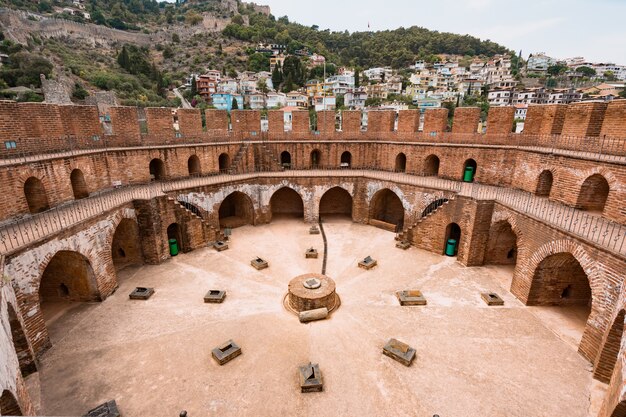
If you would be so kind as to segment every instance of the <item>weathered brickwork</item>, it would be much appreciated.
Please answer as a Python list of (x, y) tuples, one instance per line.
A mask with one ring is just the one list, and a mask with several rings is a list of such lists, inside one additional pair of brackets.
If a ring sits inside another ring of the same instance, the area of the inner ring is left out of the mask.
[(576, 103), (568, 105), (562, 132), (563, 135), (571, 136), (596, 137), (600, 135), (605, 112), (607, 108), (607, 104), (603, 102), (585, 102), (581, 103)]
[(427, 134), (439, 133), (447, 131), (448, 121), (448, 109), (430, 109), (425, 112), (424, 123), (423, 131)]
[(511, 133), (513, 125), (515, 111), (515, 107), (490, 107), (487, 120), (487, 129), (486, 133), (492, 135), (505, 135)]
[[(225, 180), (212, 186), (194, 186), (197, 180), (188, 177), (228, 172), (283, 171), (282, 163), (289, 161), (291, 169), (332, 168), (344, 167), (397, 171), (461, 181), (466, 163), (476, 162), (474, 182), (522, 190), (571, 207), (572, 214), (587, 211), (622, 224), (626, 223), (626, 166), (617, 158), (606, 160), (587, 155), (568, 154), (540, 141), (559, 134), (584, 137), (585, 144), (597, 144), (600, 135), (618, 139), (626, 137), (623, 102), (585, 104), (530, 107), (524, 136), (512, 134), (513, 108), (490, 108), (487, 135), (478, 134), (479, 108), (456, 108), (452, 132), (447, 134), (447, 110), (428, 110), (423, 131), (418, 133), (419, 112), (400, 111), (395, 132), (395, 112), (369, 112), (367, 130), (361, 130), (361, 112), (318, 112), (317, 133), (310, 131), (308, 111), (293, 112), (291, 131), (285, 131), (282, 111), (269, 111), (269, 132), (261, 132), (259, 112), (234, 110), (230, 118), (225, 111), (206, 110), (206, 130), (202, 126), (202, 113), (198, 110), (178, 110), (176, 115), (183, 138), (175, 137), (171, 109), (145, 109), (148, 134), (140, 132), (137, 108), (110, 107), (112, 134), (104, 135), (94, 107), (0, 102), (0, 132), (25, 147), (48, 153), (73, 137), (78, 148), (94, 148), (81, 154), (47, 155), (35, 161), (21, 160), (0, 167), (0, 192), (15, 198), (0, 201), (0, 219), (11, 219), (61, 205), (112, 187), (148, 183), (159, 166), (159, 180), (187, 179), (170, 188), (155, 184), (159, 197), (125, 203), (13, 252), (1, 263), (11, 284), (1, 287), (2, 298), (15, 306), (14, 320), (1, 302), (1, 319), (8, 322), (15, 343), (0, 362), (3, 369), (11, 369), (7, 383), (25, 414), (33, 409), (19, 374), (36, 365), (35, 358), (51, 346), (40, 302), (59, 296), (76, 301), (105, 299), (117, 288), (116, 267), (138, 263), (159, 264), (170, 257), (168, 239), (176, 239), (182, 252), (198, 249), (221, 237), (221, 228), (268, 223), (278, 216), (294, 216), (309, 224), (328, 214), (342, 214), (356, 222), (398, 232), (416, 246), (442, 255), (448, 238), (458, 239), (457, 260), (464, 265), (505, 264), (516, 265), (510, 291), (524, 303), (545, 305), (590, 304), (590, 313), (578, 351), (593, 365), (595, 378), (611, 383), (600, 416), (609, 417), (624, 400), (624, 372), (623, 311), (626, 304), (623, 257), (496, 202), (459, 191), (471, 184), (459, 185), (458, 192), (436, 190), (388, 180), (376, 180), (359, 175), (333, 176), (332, 170), (321, 176), (258, 176), (248, 180)], [(506, 146), (524, 141), (534, 144), (532, 148)], [(72, 274), (78, 282), (67, 284), (63, 274)], [(104, 142), (123, 149), (99, 149)], [(425, 210), (437, 201), (443, 202), (432, 212)], [(22, 120), (25, 114), (34, 121), (32, 127)], [(448, 138), (463, 138), (451, 146)]]

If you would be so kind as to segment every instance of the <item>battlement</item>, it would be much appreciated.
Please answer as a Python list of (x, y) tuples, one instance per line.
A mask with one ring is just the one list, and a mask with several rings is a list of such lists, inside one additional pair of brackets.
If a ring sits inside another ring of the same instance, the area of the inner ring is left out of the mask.
[[(558, 135), (566, 137), (587, 138), (585, 143), (597, 143), (599, 139), (626, 139), (626, 100), (618, 100), (610, 103), (588, 102), (565, 105), (545, 105), (529, 106), (523, 134), (513, 134), (514, 107), (494, 107), (490, 109), (484, 135), (480, 129), (480, 109), (471, 107), (457, 108), (449, 130), (447, 109), (428, 109), (423, 115), (423, 124), (420, 130), (420, 110), (388, 111), (369, 111), (366, 118), (361, 111), (319, 111), (315, 120), (311, 120), (308, 111), (295, 111), (288, 113), (278, 110), (268, 111), (266, 117), (256, 110), (235, 110), (229, 115), (226, 111), (190, 109), (111, 107), (106, 114), (98, 114), (96, 106), (64, 105), (0, 101), (0, 131), (5, 143), (0, 154), (7, 155), (23, 153), (34, 154), (69, 149), (95, 149), (110, 146), (147, 146), (169, 144), (199, 143), (218, 140), (307, 140), (432, 141), (454, 143), (531, 145), (540, 146), (543, 137)], [(583, 140), (574, 141), (580, 150), (588, 151)]]

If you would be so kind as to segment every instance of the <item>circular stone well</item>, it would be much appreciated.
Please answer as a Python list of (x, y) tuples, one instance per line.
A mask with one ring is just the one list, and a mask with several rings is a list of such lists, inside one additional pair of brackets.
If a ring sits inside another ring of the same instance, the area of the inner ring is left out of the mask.
[(297, 276), (289, 282), (287, 299), (288, 307), (297, 313), (310, 310), (326, 307), (329, 312), (339, 306), (335, 283), (330, 277), (320, 274), (311, 273)]

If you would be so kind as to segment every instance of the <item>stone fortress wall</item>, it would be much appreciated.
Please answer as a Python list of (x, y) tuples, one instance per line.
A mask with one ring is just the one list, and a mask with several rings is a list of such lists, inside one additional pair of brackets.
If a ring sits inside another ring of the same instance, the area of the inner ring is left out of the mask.
[[(285, 129), (282, 111), (268, 111), (268, 130), (261, 129), (261, 111), (205, 111), (206, 126), (200, 110), (145, 108), (145, 122), (140, 121), (137, 108), (112, 106), (104, 116), (94, 106), (0, 102), (0, 136), (5, 145), (0, 151), (0, 188), (6, 197), (0, 204), (0, 251), (3, 255), (2, 308), (4, 350), (0, 383), (25, 413), (32, 406), (21, 380), (37, 367), (37, 359), (50, 345), (39, 297), (47, 292), (60, 258), (78, 274), (90, 275), (93, 287), (76, 289), (76, 300), (103, 300), (116, 289), (116, 265), (130, 260), (157, 265), (169, 258), (167, 239), (175, 235), (186, 253), (221, 238), (224, 223), (258, 225), (270, 222), (274, 213), (295, 213), (310, 223), (327, 214), (343, 214), (357, 222), (393, 230), (417, 247), (441, 254), (448, 237), (459, 239), (458, 261), (465, 265), (515, 264), (511, 292), (528, 306), (589, 302), (591, 309), (579, 351), (593, 366), (595, 378), (610, 385), (600, 416), (610, 416), (625, 403), (626, 338), (622, 338), (625, 306), (626, 214), (626, 101), (530, 107), (524, 134), (512, 134), (513, 114), (512, 108), (491, 108), (485, 134), (478, 133), (479, 111), (474, 108), (457, 108), (449, 133), (447, 110), (427, 110), (421, 131), (418, 111), (388, 112), (369, 112), (367, 129), (361, 126), (361, 112), (319, 112), (316, 131), (310, 128), (308, 112), (295, 112), (290, 130)], [(475, 167), (474, 182), (462, 182), (467, 166)], [(454, 224), (460, 231), (458, 236), (451, 235)], [(573, 294), (562, 296), (569, 287)]]

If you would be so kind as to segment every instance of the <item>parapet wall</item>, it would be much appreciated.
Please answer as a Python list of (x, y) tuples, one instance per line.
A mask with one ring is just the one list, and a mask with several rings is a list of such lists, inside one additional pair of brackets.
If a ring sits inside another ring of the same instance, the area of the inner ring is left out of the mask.
[[(220, 139), (225, 141), (253, 139), (272, 140), (345, 140), (442, 142), (499, 145), (509, 144), (542, 146), (541, 136), (560, 135), (567, 137), (568, 149), (593, 152), (592, 147), (618, 149), (614, 146), (604, 147), (592, 138), (626, 139), (626, 99), (610, 103), (588, 102), (569, 105), (546, 105), (529, 107), (525, 130), (521, 135), (512, 133), (514, 107), (494, 107), (489, 110), (486, 134), (477, 133), (480, 109), (471, 107), (455, 109), (451, 132), (448, 132), (448, 109), (433, 109), (425, 111), (423, 129), (419, 128), (420, 110), (388, 111), (369, 111), (366, 126), (361, 111), (318, 111), (316, 130), (312, 130), (308, 111), (293, 111), (290, 119), (281, 111), (268, 111), (268, 128), (263, 128), (261, 111), (249, 110), (235, 110), (229, 115), (226, 111), (189, 109), (151, 108), (141, 109), (141, 115), (145, 114), (145, 126), (141, 125), (139, 108), (112, 105), (106, 114), (99, 114), (96, 106), (61, 105), (38, 103), (18, 103), (10, 101), (0, 101), (0, 133), (6, 142), (13, 141), (14, 145), (5, 144), (0, 150), (0, 155), (36, 154), (71, 149), (94, 149), (113, 146), (125, 146), (202, 143)], [(575, 141), (571, 138), (585, 139)]]

